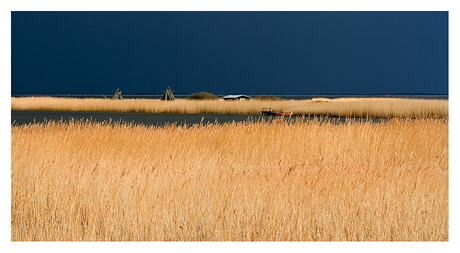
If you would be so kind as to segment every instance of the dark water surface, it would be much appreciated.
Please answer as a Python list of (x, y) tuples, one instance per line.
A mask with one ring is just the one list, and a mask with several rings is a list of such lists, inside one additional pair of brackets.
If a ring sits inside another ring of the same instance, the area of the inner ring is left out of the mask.
[(79, 120), (89, 120), (98, 122), (109, 121), (120, 121), (126, 123), (131, 123), (149, 125), (162, 125), (176, 123), (180, 125), (187, 124), (197, 124), (201, 123), (205, 124), (219, 122), (217, 123), (236, 122), (240, 122), (248, 120), (256, 120), (263, 116), (259, 115), (239, 115), (217, 114), (180, 114), (158, 113), (115, 113), (81, 112), (53, 111), (19, 111), (11, 110), (11, 124), (18, 125), (27, 124), (35, 122), (39, 123), (51, 120), (58, 121), (68, 121), (72, 119)]
[[(119, 121), (125, 123), (131, 123), (148, 125), (161, 126), (175, 123), (179, 125), (190, 125), (202, 123), (205, 124), (212, 123), (243, 122), (249, 120), (254, 121), (275, 119), (271, 116), (254, 115), (220, 114), (180, 114), (158, 113), (109, 113), (87, 112), (48, 111), (21, 111), (11, 110), (11, 125), (22, 125), (36, 122), (39, 123), (52, 120), (57, 122), (61, 120), (66, 122), (72, 119), (79, 120), (87, 120), (99, 122), (108, 121)], [(334, 121), (339, 122), (345, 122), (345, 119), (341, 118), (342, 119), (335, 118)], [(376, 123), (387, 120), (374, 119), (373, 121)], [(311, 120), (314, 118), (304, 118), (304, 120)], [(364, 119), (356, 119), (354, 120), (367, 121)]]

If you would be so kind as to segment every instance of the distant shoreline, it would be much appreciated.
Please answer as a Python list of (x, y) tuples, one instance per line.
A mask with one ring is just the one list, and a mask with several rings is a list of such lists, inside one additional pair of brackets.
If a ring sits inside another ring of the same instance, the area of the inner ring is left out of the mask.
[[(279, 97), (283, 99), (290, 100), (309, 100), (320, 97), (323, 98), (328, 98), (332, 99), (337, 98), (383, 98), (397, 98), (420, 99), (437, 99), (448, 100), (448, 94), (441, 94), (419, 93), (396, 93), (392, 94), (323, 94), (301, 95), (283, 95), (269, 94), (267, 95)], [(104, 93), (106, 94), (12, 94), (11, 97), (46, 97), (69, 98), (102, 98), (105, 96), (109, 97), (114, 94)], [(123, 94), (125, 99), (157, 99), (161, 98), (162, 94), (142, 94), (138, 93), (136, 94)], [(173, 94), (177, 98), (186, 98), (192, 94)], [(245, 94), (255, 98), (261, 96), (267, 96), (262, 94), (257, 95), (251, 94)], [(215, 96), (221, 97), (226, 95), (220, 94)]]

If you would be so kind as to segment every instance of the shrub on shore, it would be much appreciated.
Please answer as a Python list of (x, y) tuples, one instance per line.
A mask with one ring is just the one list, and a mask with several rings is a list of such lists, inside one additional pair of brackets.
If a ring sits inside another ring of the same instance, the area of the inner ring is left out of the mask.
[(192, 94), (186, 99), (195, 100), (215, 100), (219, 99), (219, 97), (211, 93), (205, 92), (199, 92), (197, 93)]

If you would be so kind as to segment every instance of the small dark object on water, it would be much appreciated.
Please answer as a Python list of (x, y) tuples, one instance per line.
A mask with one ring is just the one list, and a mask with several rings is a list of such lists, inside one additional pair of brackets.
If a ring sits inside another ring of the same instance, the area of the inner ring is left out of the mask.
[(293, 112), (283, 112), (271, 109), (272, 108), (263, 108), (262, 111), (262, 115), (275, 116), (293, 116)]

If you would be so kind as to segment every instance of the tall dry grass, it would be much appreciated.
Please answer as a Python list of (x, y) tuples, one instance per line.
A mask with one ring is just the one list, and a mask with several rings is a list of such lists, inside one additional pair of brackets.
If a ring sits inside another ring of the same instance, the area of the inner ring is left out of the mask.
[(11, 237), (13, 241), (448, 241), (448, 120), (420, 119), (416, 120), (393, 120), (381, 124), (363, 123), (334, 124), (320, 121), (289, 123), (282, 121), (212, 125), (150, 127), (139, 125), (81, 122), (34, 124), (12, 127), (12, 222)]
[(294, 100), (276, 101), (264, 100), (236, 101), (225, 101), (221, 100), (208, 101), (196, 101), (181, 99), (174, 101), (166, 101), (147, 99), (129, 99), (121, 100), (99, 99), (56, 98), (48, 97), (28, 97), (18, 98), (12, 97), (12, 110), (36, 110), (59, 111), (117, 112), (167, 113), (199, 113), (222, 114), (261, 114), (262, 108), (270, 108), (281, 111), (292, 112), (299, 115), (309, 115), (343, 117), (386, 118), (405, 118), (409, 117), (416, 118), (424, 118), (429, 117), (448, 118), (448, 100), (400, 99), (393, 98), (335, 99)]

